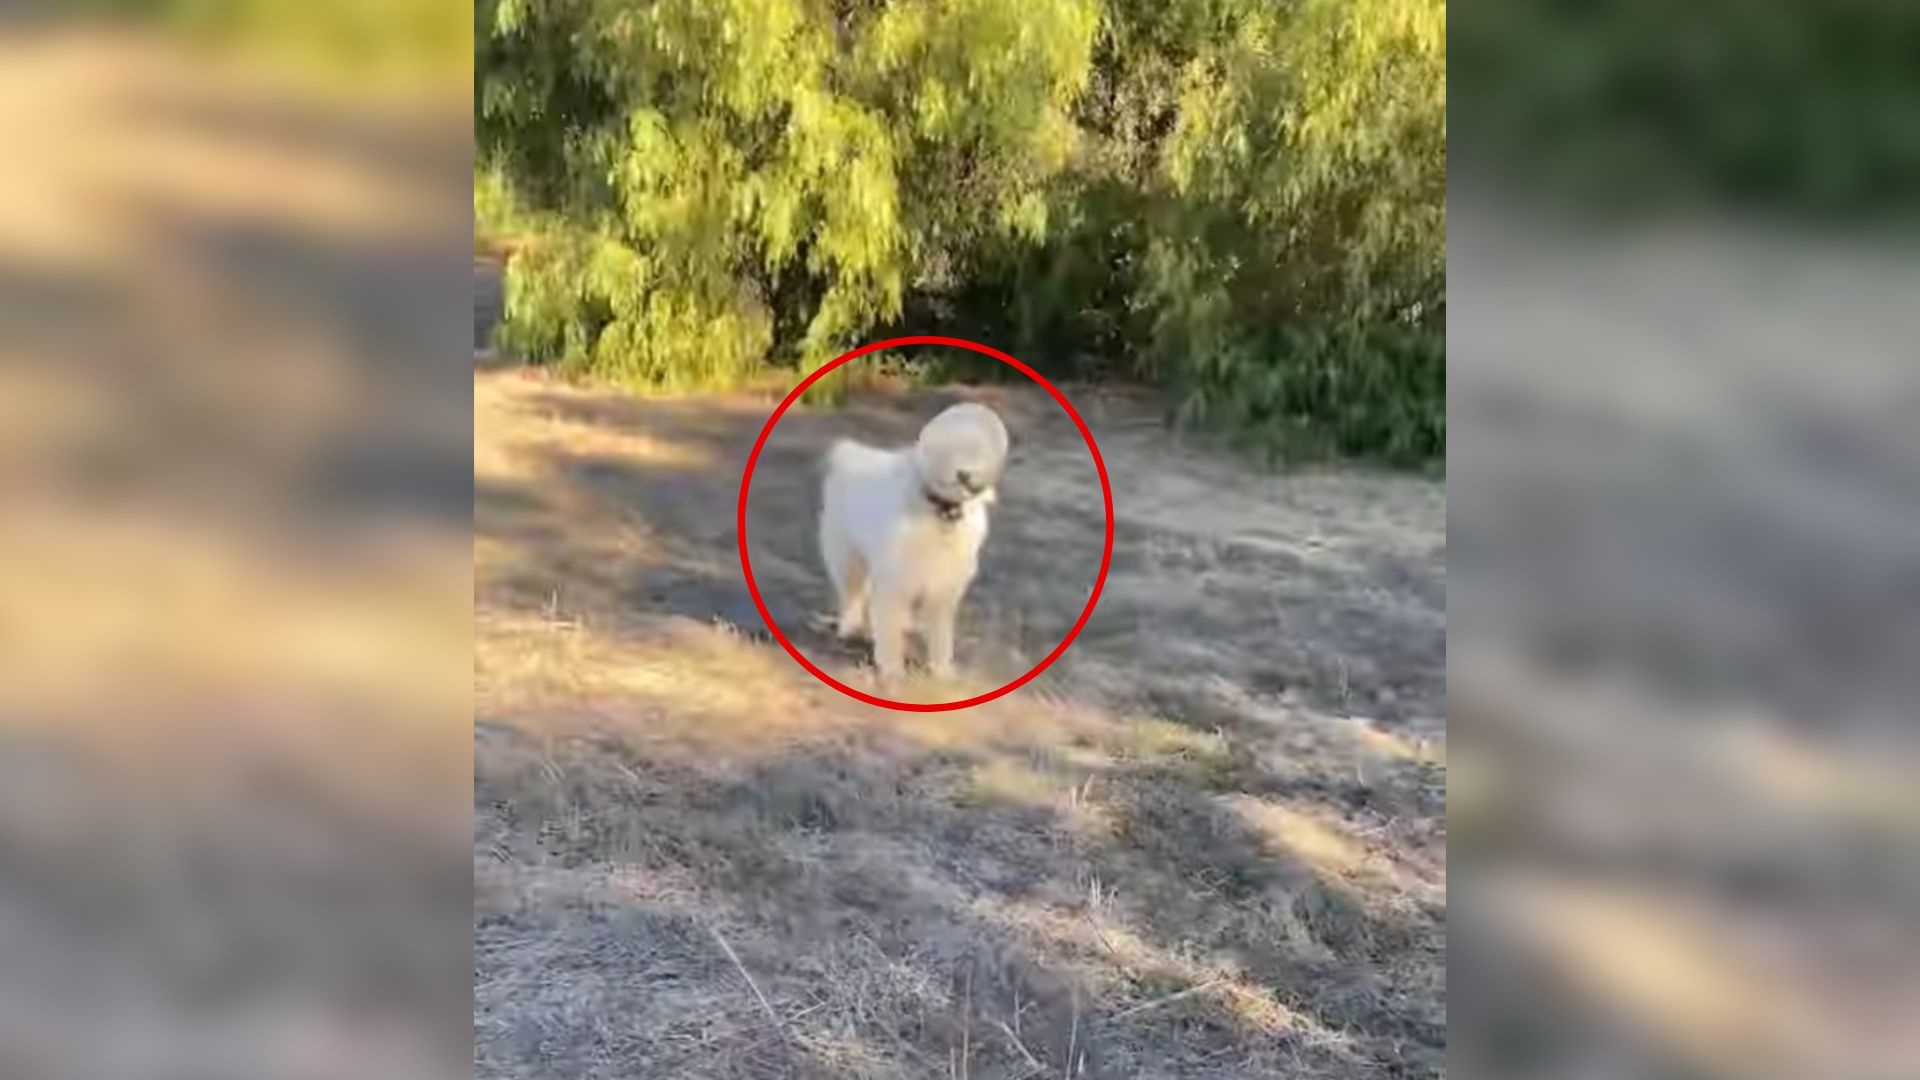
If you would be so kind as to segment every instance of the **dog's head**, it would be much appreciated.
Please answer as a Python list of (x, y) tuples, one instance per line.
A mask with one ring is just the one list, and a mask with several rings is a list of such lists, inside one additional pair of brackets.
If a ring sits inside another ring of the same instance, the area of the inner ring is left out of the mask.
[(971, 502), (991, 500), (1005, 464), (1009, 441), (1004, 424), (990, 408), (976, 403), (959, 403), (941, 412), (923, 428), (913, 451), (925, 495), (937, 514), (949, 521), (960, 519)]

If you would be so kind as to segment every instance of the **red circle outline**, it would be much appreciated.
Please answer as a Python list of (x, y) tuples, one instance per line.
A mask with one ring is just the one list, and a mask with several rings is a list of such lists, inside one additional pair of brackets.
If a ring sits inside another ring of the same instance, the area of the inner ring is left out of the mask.
[[(1095, 609), (1110, 569), (1115, 530), (1113, 500), (1109, 478), (1097, 444), (1085, 421), (1053, 383), (1019, 360), (994, 348), (963, 339), (938, 336), (908, 336), (884, 340), (859, 347), (818, 368), (797, 385), (773, 411), (756, 440), (743, 472), (736, 518), (737, 541), (744, 577), (754, 602), (767, 627), (789, 655), (817, 679), (848, 696), (873, 705), (901, 711), (934, 712), (964, 709), (999, 698), (1026, 684), (1052, 665), (1077, 638)], [(785, 412), (810, 386), (839, 366), (878, 350), (909, 345), (942, 345), (961, 348), (996, 358), (1020, 371), (1040, 385), (1063, 408), (1086, 441), (1098, 473), (1105, 512), (1105, 536), (1098, 575), (1083, 612), (1059, 645), (1033, 668), (1000, 688), (962, 700), (925, 704), (894, 701), (858, 690), (835, 679), (801, 653), (773, 620), (753, 577), (746, 538), (746, 514), (752, 476), (766, 441)]]

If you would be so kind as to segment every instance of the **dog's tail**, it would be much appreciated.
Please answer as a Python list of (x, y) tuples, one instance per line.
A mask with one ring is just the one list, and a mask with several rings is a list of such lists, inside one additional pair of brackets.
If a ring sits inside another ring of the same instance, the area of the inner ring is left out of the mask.
[(828, 470), (832, 471), (842, 467), (857, 454), (858, 445), (854, 440), (842, 437), (835, 440), (823, 456), (821, 464)]
[(839, 438), (831, 445), (821, 460), (823, 471), (829, 475), (863, 471), (871, 468), (876, 458), (883, 456), (883, 452), (850, 438)]

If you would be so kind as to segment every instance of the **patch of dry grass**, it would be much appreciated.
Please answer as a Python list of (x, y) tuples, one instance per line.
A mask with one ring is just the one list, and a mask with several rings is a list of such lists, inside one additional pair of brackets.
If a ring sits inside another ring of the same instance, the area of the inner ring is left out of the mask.
[[(1074, 390), (1101, 439), (1119, 506), (1114, 567), (1105, 599), (1079, 643), (1045, 676), (1016, 694), (962, 713), (900, 714), (852, 702), (819, 685), (771, 642), (739, 579), (732, 528), (738, 469), (768, 406), (745, 398), (626, 399), (503, 369), (476, 377), (477, 1062), (481, 1075), (737, 1077), (1355, 1077), (1441, 1075), (1443, 1044), (1442, 498), (1431, 484), (1366, 476), (1269, 477), (1176, 444), (1135, 401)], [(1101, 533), (1092, 466), (1067, 420), (1037, 397), (990, 390), (1015, 433), (1015, 453), (978, 588), (962, 617), (963, 686), (922, 688), (942, 697), (1004, 681), (1046, 653), (1084, 604)], [(850, 683), (868, 677), (862, 659), (815, 628), (826, 592), (810, 548), (815, 455), (836, 433), (901, 441), (950, 394), (904, 392), (831, 413), (797, 409), (770, 440), (755, 480), (746, 536), (769, 609), (803, 651)]]

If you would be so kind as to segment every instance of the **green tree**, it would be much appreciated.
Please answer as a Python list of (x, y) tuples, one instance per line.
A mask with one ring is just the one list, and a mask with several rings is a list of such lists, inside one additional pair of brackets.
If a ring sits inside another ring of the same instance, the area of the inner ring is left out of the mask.
[(504, 345), (526, 356), (650, 387), (728, 383), (768, 362), (810, 365), (884, 329), (949, 330), (998, 340), (1056, 373), (1159, 380), (1173, 389), (1186, 420), (1220, 424), (1278, 448), (1311, 434), (1327, 450), (1430, 458), (1444, 445), (1445, 7), (1438, 0), (486, 0), (476, 5), (481, 209), (517, 218), (529, 240), (511, 258)]
[(901, 313), (904, 293), (934, 275), (959, 273), (984, 236), (1042, 230), (1045, 183), (1066, 165), (1072, 134), (1067, 112), (1085, 80), (1097, 13), (1091, 0), (925, 0), (881, 5), (780, 0), (496, 0), (481, 4), (480, 109), (483, 169), (499, 171), (546, 218), (539, 242), (515, 254), (508, 278), (507, 344), (529, 355), (649, 385), (706, 383), (738, 376), (769, 355), (817, 362)]

